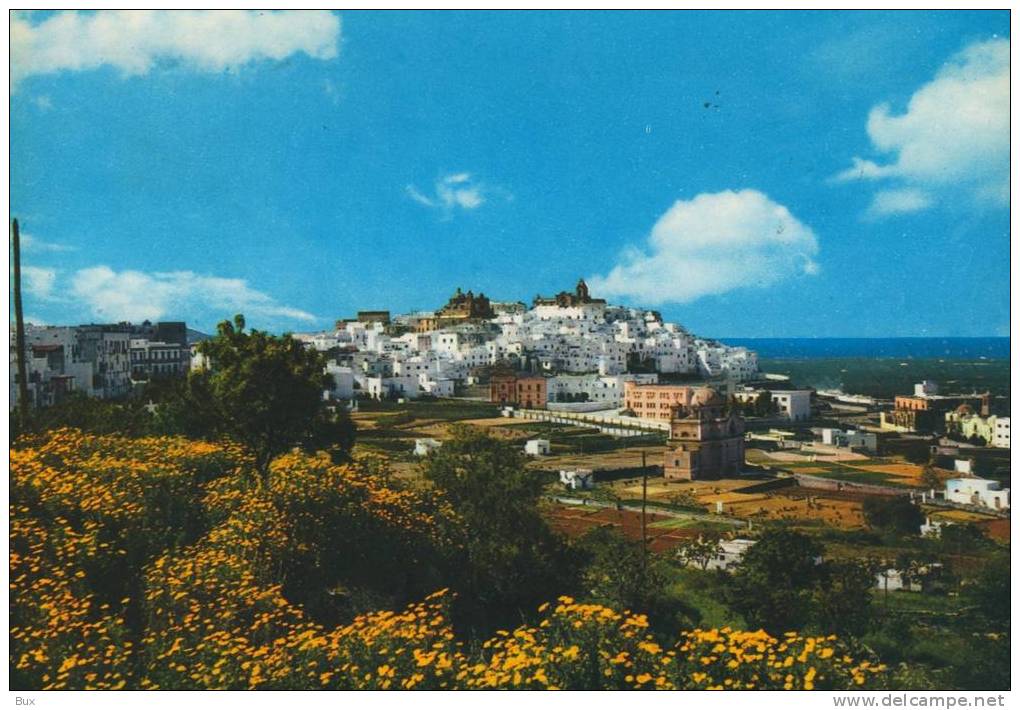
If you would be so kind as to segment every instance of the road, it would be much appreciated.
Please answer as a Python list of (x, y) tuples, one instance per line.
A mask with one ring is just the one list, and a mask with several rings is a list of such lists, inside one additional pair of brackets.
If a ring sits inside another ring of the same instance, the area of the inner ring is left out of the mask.
[[(671, 509), (659, 507), (649, 502), (646, 512), (668, 517), (706, 522), (720, 522), (730, 524), (736, 527), (744, 527), (748, 526), (748, 521), (717, 514), (701, 513), (690, 511), (678, 511)], [(550, 495), (549, 499), (562, 504), (624, 510), (641, 513), (641, 505), (625, 504), (620, 505), (610, 502)]]

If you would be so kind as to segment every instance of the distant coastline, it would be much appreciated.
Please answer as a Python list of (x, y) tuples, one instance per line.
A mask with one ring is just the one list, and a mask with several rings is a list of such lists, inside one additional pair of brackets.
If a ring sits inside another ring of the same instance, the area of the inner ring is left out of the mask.
[(849, 357), (876, 358), (939, 359), (965, 360), (984, 359), (996, 360), (1010, 359), (1010, 337), (904, 337), (899, 338), (718, 338), (727, 345), (742, 346), (755, 350), (760, 358), (771, 359), (794, 358), (845, 358)]

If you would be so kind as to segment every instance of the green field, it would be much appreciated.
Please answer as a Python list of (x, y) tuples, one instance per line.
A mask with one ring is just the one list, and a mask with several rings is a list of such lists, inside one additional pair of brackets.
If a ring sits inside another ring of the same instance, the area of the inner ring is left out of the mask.
[(432, 419), (448, 421), (489, 418), (499, 416), (498, 406), (490, 403), (467, 400), (443, 399), (429, 399), (413, 400), (402, 403), (391, 401), (366, 400), (359, 400), (358, 406), (360, 412), (407, 412), (417, 419)]

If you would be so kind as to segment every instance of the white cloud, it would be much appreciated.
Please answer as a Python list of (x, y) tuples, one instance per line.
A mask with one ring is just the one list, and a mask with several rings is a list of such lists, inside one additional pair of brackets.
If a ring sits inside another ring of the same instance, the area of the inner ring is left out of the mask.
[(407, 185), (406, 190), (409, 197), (419, 204), (442, 211), (447, 218), (457, 210), (474, 210), (483, 205), (491, 195), (498, 194), (509, 200), (513, 198), (504, 190), (488, 186), (476, 181), (470, 172), (460, 172), (444, 175), (435, 182), (433, 193), (427, 195), (413, 185)]
[(25, 233), (20, 235), (20, 243), (23, 250), (27, 252), (60, 252), (75, 251), (77, 248), (73, 246), (54, 242), (48, 242), (37, 238), (33, 235)]
[(916, 212), (926, 209), (932, 204), (931, 197), (923, 191), (911, 188), (881, 190), (874, 195), (872, 202), (866, 213), (867, 217), (876, 218), (889, 215)]
[(71, 290), (73, 295), (84, 302), (95, 317), (108, 320), (127, 320), (131, 321), (154, 320), (167, 316), (194, 319), (197, 313), (211, 314), (215, 317), (229, 317), (236, 313), (244, 313), (251, 320), (258, 318), (315, 321), (316, 317), (304, 311), (279, 304), (269, 295), (251, 288), (244, 280), (197, 274), (187, 271), (146, 273), (128, 270), (116, 272), (105, 265), (78, 270), (72, 279)]
[(23, 290), (30, 296), (40, 300), (50, 300), (54, 297), (53, 293), (57, 274), (56, 269), (32, 266), (23, 266), (21, 269)]
[(717, 294), (744, 287), (766, 287), (796, 275), (817, 273), (819, 268), (813, 257), (818, 253), (818, 243), (813, 231), (794, 217), (787, 209), (754, 189), (701, 194), (690, 200), (679, 200), (655, 223), (645, 248), (630, 248), (607, 276), (594, 276), (588, 280), (594, 293), (610, 297), (630, 297), (648, 305), (689, 302), (706, 295)]
[[(869, 214), (889, 214), (920, 209), (963, 193), (980, 203), (1006, 206), (1009, 196), (1009, 40), (995, 39), (972, 44), (950, 59), (931, 81), (915, 91), (903, 114), (895, 114), (886, 103), (871, 109), (867, 123), (867, 132), (876, 151), (891, 156), (885, 163), (855, 157), (853, 166), (835, 176), (836, 181), (869, 180), (892, 180), (905, 190), (897, 190), (899, 199), (880, 192), (869, 210)], [(921, 200), (913, 200), (911, 209), (882, 209), (898, 199), (901, 206), (907, 190), (925, 192), (928, 201), (921, 207)]]
[(301, 52), (318, 59), (332, 59), (338, 55), (341, 24), (339, 15), (323, 11), (158, 10), (106, 10), (95, 12), (62, 11), (35, 23), (31, 13), (15, 13), (11, 19), (11, 72), (13, 85), (29, 76), (66, 71), (85, 71), (107, 66), (115, 67), (125, 76), (145, 74), (162, 62), (175, 62), (197, 71), (219, 72), (260, 60), (281, 60)]

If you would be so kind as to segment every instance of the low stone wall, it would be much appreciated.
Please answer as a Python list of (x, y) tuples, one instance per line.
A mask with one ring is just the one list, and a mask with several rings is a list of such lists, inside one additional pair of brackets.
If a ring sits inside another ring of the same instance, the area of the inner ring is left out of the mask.
[(616, 436), (635, 436), (659, 431), (668, 433), (670, 429), (669, 422), (664, 421), (615, 416), (599, 416), (587, 413), (567, 412), (558, 412), (546, 410), (520, 409), (514, 409), (512, 413), (514, 418), (594, 427), (606, 433)]
[(827, 478), (817, 477), (804, 474), (795, 473), (794, 476), (799, 486), (812, 489), (849, 492), (873, 495), (896, 496), (908, 496), (911, 491), (907, 489), (883, 486), (873, 484), (859, 483)]
[(552, 412), (573, 413), (585, 413), (612, 410), (612, 407), (607, 407), (604, 402), (549, 402), (547, 405), (547, 410)]

